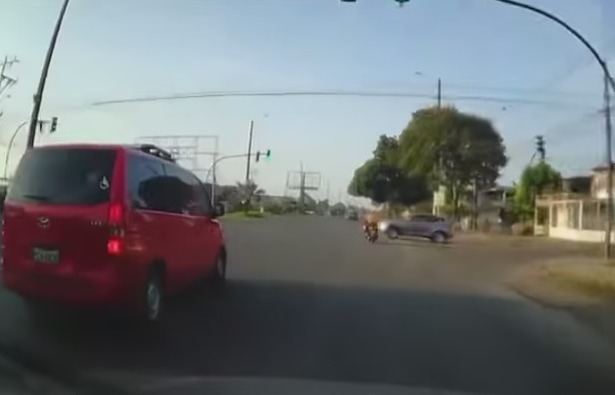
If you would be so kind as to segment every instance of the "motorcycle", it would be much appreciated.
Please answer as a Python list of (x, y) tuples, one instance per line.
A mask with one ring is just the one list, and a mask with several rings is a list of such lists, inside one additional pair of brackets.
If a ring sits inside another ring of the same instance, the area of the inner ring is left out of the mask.
[(378, 227), (376, 226), (365, 225), (363, 228), (364, 236), (369, 242), (374, 243), (378, 240)]

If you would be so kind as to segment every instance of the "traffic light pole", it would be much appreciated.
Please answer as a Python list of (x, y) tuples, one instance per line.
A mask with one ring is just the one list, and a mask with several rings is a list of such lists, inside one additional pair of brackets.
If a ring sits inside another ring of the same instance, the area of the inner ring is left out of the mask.
[(69, 1), (70, 0), (64, 0), (61, 10), (56, 23), (48, 49), (41, 74), (37, 91), (34, 96), (34, 104), (30, 119), (27, 144), (27, 148), (33, 148), (36, 132), (36, 128), (38, 121), (43, 94), (48, 73), (51, 61), (59, 33), (62, 23)]
[(251, 121), (250, 124), (249, 134), (248, 145), (248, 150), (247, 157), (248, 157), (246, 165), (246, 174), (245, 179), (246, 185), (249, 181), (250, 177), (250, 168), (251, 164), (250, 159), (252, 147), (253, 137), (254, 121)]
[[(251, 152), (242, 154), (238, 154), (232, 155), (222, 156), (216, 159), (209, 168), (206, 173), (205, 182), (208, 180), (211, 173), (220, 162), (224, 160), (236, 158), (243, 158), (247, 157), (249, 163), (252, 156), (260, 155), (262, 152), (258, 151), (253, 154)], [(210, 198), (212, 205), (215, 203), (215, 179), (212, 185), (211, 192), (211, 196)], [(270, 149), (266, 152), (270, 153)]]
[[(9, 141), (7, 146), (7, 150), (5, 155), (4, 178), (6, 180), (8, 173), (8, 168), (11, 150), (13, 146), (14, 141), (17, 136), (19, 132), (30, 120), (26, 120), (20, 123), (13, 133)], [(54, 121), (37, 121), (38, 126), (42, 128), (42, 124), (43, 125), (47, 123), (54, 125)], [(51, 129), (49, 133), (53, 133), (55, 130)], [(57, 120), (58, 119), (54, 117), (54, 120)]]

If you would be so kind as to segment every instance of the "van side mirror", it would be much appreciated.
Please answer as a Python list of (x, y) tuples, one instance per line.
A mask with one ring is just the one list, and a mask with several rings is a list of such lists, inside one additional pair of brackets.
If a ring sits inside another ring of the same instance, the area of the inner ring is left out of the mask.
[(221, 203), (216, 203), (214, 207), (214, 217), (220, 217), (225, 215), (225, 205)]

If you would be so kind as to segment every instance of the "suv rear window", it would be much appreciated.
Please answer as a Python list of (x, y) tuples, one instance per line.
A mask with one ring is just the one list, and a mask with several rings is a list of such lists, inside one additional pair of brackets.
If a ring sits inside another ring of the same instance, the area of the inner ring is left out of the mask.
[(25, 153), (20, 162), (8, 192), (7, 200), (14, 201), (21, 201), (48, 204), (71, 204), (94, 205), (109, 201), (112, 182), (112, 175), (117, 151), (108, 150), (61, 148), (29, 150)]

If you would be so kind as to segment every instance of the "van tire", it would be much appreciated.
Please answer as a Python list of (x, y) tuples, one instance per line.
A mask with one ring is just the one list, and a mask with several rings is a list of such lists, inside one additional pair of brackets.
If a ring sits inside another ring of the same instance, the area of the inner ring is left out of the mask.
[(160, 265), (153, 265), (150, 270), (144, 285), (141, 298), (141, 316), (149, 323), (155, 323), (161, 321), (162, 315), (164, 311), (164, 266)]
[(227, 272), (226, 254), (222, 250), (218, 255), (216, 259), (215, 265), (212, 276), (212, 283), (217, 286), (222, 286), (226, 281), (226, 270)]

